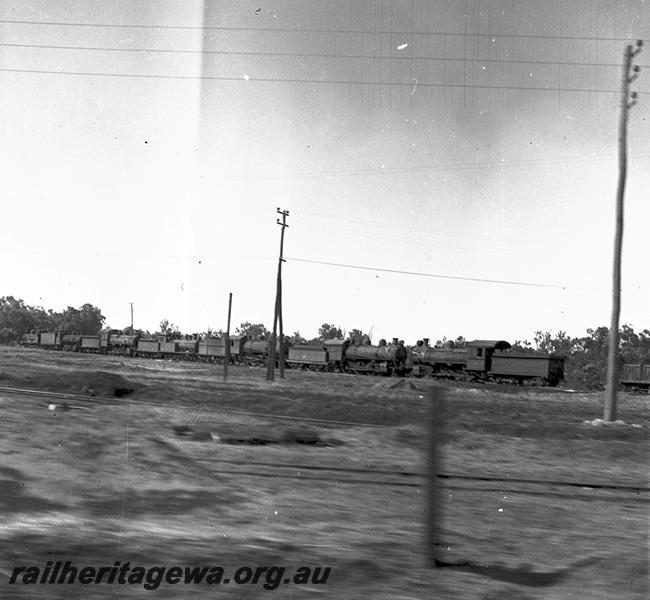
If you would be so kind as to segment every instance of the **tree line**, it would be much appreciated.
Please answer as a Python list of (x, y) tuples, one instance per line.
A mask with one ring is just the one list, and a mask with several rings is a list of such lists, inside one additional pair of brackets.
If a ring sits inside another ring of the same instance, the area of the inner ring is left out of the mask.
[(99, 308), (87, 303), (78, 308), (68, 307), (61, 311), (47, 310), (40, 306), (29, 306), (21, 299), (17, 299), (12, 296), (5, 296), (0, 298), (0, 343), (9, 343), (18, 341), (23, 334), (32, 331), (61, 331), (67, 333), (93, 334), (101, 330), (106, 320)]
[[(520, 340), (514, 342), (513, 350), (521, 352), (554, 354), (565, 357), (565, 383), (571, 387), (596, 390), (604, 389), (607, 359), (608, 328), (603, 326), (595, 329), (588, 329), (585, 337), (571, 337), (564, 332), (536, 331), (532, 341)], [(103, 328), (106, 320), (98, 307), (87, 303), (78, 308), (70, 307), (60, 311), (47, 310), (40, 306), (31, 306), (12, 296), (0, 297), (0, 343), (17, 343), (23, 334), (32, 331), (58, 331), (88, 335), (95, 334)], [(650, 330), (645, 329), (638, 333), (629, 325), (623, 325), (619, 331), (620, 363), (650, 363)], [(318, 337), (306, 339), (298, 331), (286, 336), (291, 345), (335, 339), (349, 339), (354, 343), (372, 343), (372, 332), (365, 333), (355, 328), (348, 332), (340, 327), (329, 323), (323, 323), (318, 330)], [(234, 335), (245, 335), (255, 339), (268, 339), (272, 332), (262, 323), (242, 322), (234, 331)], [(157, 334), (165, 335), (169, 340), (184, 336), (178, 327), (165, 318), (161, 320)], [(195, 335), (223, 337), (223, 330), (208, 330)], [(462, 335), (451, 339), (456, 347), (463, 347), (467, 341)], [(434, 346), (441, 347), (448, 342), (447, 338), (435, 341)], [(136, 330), (140, 335), (152, 335), (148, 331)], [(120, 331), (124, 333), (134, 333), (128, 327)]]
[[(536, 331), (532, 343), (526, 340), (513, 343), (514, 350), (526, 352), (554, 354), (565, 357), (565, 382), (567, 386), (585, 389), (598, 390), (604, 389), (606, 379), (609, 327), (602, 326), (595, 329), (587, 329), (587, 335), (582, 337), (572, 337), (561, 331), (556, 333)], [(629, 325), (625, 324), (619, 330), (619, 360), (621, 365), (625, 363), (650, 363), (650, 330), (645, 329), (638, 333)]]

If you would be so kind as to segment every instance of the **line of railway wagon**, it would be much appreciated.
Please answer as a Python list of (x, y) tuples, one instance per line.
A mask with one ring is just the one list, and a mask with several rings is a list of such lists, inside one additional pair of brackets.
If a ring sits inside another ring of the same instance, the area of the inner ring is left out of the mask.
[[(94, 335), (64, 334), (60, 332), (25, 333), (21, 338), (21, 345), (56, 350), (64, 350), (76, 352), (102, 354), (112, 354), (150, 358), (181, 360), (199, 360), (207, 362), (224, 362), (226, 355), (226, 344), (223, 338), (209, 338), (199, 339), (193, 336), (187, 336), (179, 339), (169, 340), (164, 336), (144, 337), (106, 330)], [(241, 362), (251, 365), (264, 364), (268, 351), (268, 341), (250, 339), (246, 336), (230, 336), (231, 356), (232, 361), (237, 363)]]
[[(564, 378), (564, 358), (547, 354), (521, 353), (510, 351), (510, 344), (502, 340), (475, 340), (459, 348), (449, 341), (442, 348), (430, 346), (426, 338), (411, 347), (405, 347), (396, 337), (390, 342), (381, 339), (377, 346), (368, 343), (356, 344), (348, 340), (331, 340), (294, 345), (285, 344), (283, 350), (287, 367), (354, 373), (459, 379), (508, 381), (521, 384), (526, 382), (555, 386)], [(169, 340), (162, 336), (148, 338), (111, 331), (102, 331), (95, 335), (64, 334), (59, 332), (28, 333), (22, 336), (21, 343), (28, 346), (88, 353), (116, 354), (149, 358), (180, 360), (194, 360), (222, 363), (226, 357), (226, 341), (222, 338), (200, 338), (188, 336), (180, 339)], [(242, 336), (230, 336), (229, 358), (235, 364), (262, 365), (266, 363), (270, 341)], [(279, 356), (279, 343), (275, 350)]]

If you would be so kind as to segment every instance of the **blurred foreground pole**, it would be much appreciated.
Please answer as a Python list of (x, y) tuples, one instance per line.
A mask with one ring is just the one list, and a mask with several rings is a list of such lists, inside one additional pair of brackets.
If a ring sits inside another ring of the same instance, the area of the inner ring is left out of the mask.
[(223, 378), (224, 382), (227, 381), (228, 368), (228, 364), (231, 356), (230, 351), (230, 330), (231, 316), (232, 296), (232, 292), (230, 292), (229, 295), (228, 309), (227, 326), (225, 337), (225, 350), (224, 369)]
[(642, 41), (638, 40), (635, 47), (627, 45), (625, 49), (624, 58), (618, 138), (619, 149), (619, 173), (616, 202), (616, 224), (615, 233), (612, 296), (612, 310), (608, 341), (608, 354), (604, 414), (604, 421), (615, 421), (617, 414), (617, 390), (619, 383), (619, 374), (618, 355), (620, 304), (622, 239), (623, 235), (624, 195), (626, 181), (627, 163), (627, 129), (629, 109), (636, 103), (637, 94), (633, 92), (630, 96), (629, 89), (630, 83), (638, 77), (639, 66), (632, 67), (632, 58), (641, 51)]
[(436, 386), (432, 391), (429, 419), (429, 440), (427, 463), (427, 491), (425, 497), (425, 542), (428, 568), (435, 568), (436, 554), (436, 546), (440, 546), (441, 516), (441, 502), (440, 485), (438, 477), (440, 470), (440, 456), (441, 438), (445, 429), (444, 417), (445, 413), (445, 389)]
[(284, 378), (283, 341), (282, 302), (282, 263), (285, 262), (283, 255), (284, 234), (285, 228), (289, 227), (286, 223), (286, 217), (290, 215), (288, 210), (282, 210), (278, 207), (275, 211), (282, 216), (282, 222), (279, 218), (275, 220), (281, 227), (280, 251), (278, 264), (275, 307), (271, 341), (270, 347), (268, 353), (267, 380), (273, 381), (275, 374), (275, 364), (278, 320), (280, 325), (280, 376)]

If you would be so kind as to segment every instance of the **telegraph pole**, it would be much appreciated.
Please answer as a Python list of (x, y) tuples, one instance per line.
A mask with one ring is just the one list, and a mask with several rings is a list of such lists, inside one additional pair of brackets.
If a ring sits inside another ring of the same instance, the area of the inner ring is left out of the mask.
[(636, 102), (637, 94), (629, 91), (630, 84), (637, 78), (640, 69), (637, 64), (632, 68), (632, 59), (641, 51), (642, 41), (638, 40), (635, 46), (627, 44), (624, 54), (624, 58), (618, 138), (619, 154), (619, 174), (616, 201), (616, 222), (614, 246), (614, 251), (611, 322), (608, 341), (608, 356), (604, 414), (604, 421), (616, 421), (617, 409), (617, 390), (619, 383), (619, 375), (618, 354), (621, 280), (621, 262), (624, 208), (624, 194), (626, 181), (627, 163), (627, 128), (629, 111)]
[(134, 335), (134, 331), (133, 310), (133, 302), (130, 302), (130, 306), (131, 322), (131, 335)]
[(232, 292), (229, 293), (228, 312), (227, 323), (227, 327), (225, 335), (225, 348), (224, 367), (223, 378), (224, 382), (227, 381), (228, 368), (228, 364), (230, 360), (230, 328), (231, 318), (232, 296)]
[(277, 277), (275, 307), (271, 343), (268, 355), (267, 376), (267, 380), (273, 381), (275, 376), (275, 364), (278, 322), (279, 322), (280, 334), (279, 361), (280, 377), (284, 378), (284, 341), (282, 311), (282, 263), (285, 262), (283, 255), (284, 234), (287, 227), (286, 219), (289, 215), (289, 211), (282, 210), (278, 207), (276, 211), (282, 218), (276, 218), (277, 224), (281, 226), (280, 250), (279, 255)]

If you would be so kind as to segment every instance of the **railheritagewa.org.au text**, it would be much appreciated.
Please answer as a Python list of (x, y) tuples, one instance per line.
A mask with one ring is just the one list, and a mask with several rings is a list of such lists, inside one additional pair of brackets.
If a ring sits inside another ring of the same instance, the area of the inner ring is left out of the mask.
[(273, 590), (282, 585), (322, 585), (327, 583), (331, 573), (331, 567), (315, 566), (301, 566), (293, 569), (283, 566), (243, 566), (233, 569), (216, 566), (144, 566), (116, 561), (110, 566), (73, 565), (71, 561), (48, 561), (44, 566), (13, 566), (8, 583), (16, 585), (68, 585), (72, 584), (93, 585), (139, 585), (148, 590), (156, 590), (162, 585), (258, 585), (267, 590)]

